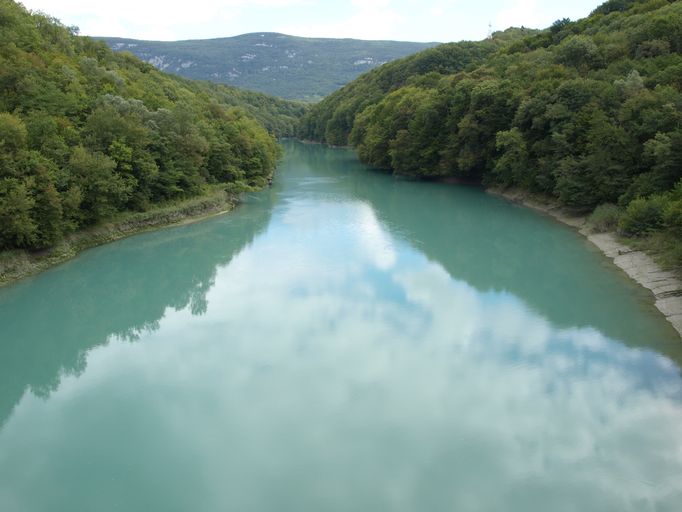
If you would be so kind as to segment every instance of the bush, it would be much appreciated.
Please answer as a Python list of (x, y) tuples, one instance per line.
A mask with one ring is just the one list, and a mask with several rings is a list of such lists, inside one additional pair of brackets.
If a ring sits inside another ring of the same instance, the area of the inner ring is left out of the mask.
[(664, 223), (663, 217), (663, 213), (667, 203), (665, 196), (657, 195), (648, 198), (639, 198), (632, 200), (619, 220), (619, 232), (624, 235), (637, 237), (644, 236), (662, 228)]
[(597, 233), (601, 233), (615, 231), (618, 226), (622, 210), (613, 204), (608, 203), (598, 206), (588, 218), (588, 225), (591, 231)]
[(682, 199), (670, 200), (663, 211), (663, 220), (665, 227), (677, 237), (682, 239)]

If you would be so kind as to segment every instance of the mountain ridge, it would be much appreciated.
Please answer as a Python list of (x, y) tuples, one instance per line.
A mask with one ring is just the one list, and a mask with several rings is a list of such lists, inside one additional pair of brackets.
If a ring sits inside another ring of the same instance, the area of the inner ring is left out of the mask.
[(173, 41), (155, 41), (114, 37), (93, 37), (106, 43), (115, 51), (128, 51), (161, 70), (192, 79), (208, 80), (291, 99), (316, 101), (336, 90), (360, 75), (380, 65), (437, 45), (436, 41), (430, 43), (384, 40), (365, 40), (350, 38), (312, 38), (288, 35), (276, 32), (256, 32), (227, 37)]

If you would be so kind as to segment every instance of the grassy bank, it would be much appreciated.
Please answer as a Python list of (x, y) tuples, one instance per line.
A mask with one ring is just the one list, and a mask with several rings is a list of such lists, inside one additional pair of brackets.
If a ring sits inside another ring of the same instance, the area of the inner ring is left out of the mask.
[(162, 204), (144, 212), (130, 212), (122, 213), (104, 223), (79, 231), (68, 236), (55, 247), (41, 251), (16, 250), (0, 252), (0, 286), (4, 286), (69, 260), (84, 250), (129, 236), (151, 230), (193, 222), (215, 215), (229, 211), (238, 203), (236, 194), (225, 191), (223, 187), (207, 188), (205, 194), (189, 199)]

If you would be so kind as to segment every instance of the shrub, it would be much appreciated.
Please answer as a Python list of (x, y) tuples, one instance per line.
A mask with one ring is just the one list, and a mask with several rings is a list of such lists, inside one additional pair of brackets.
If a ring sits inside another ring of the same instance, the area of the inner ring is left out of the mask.
[(607, 203), (598, 206), (588, 218), (588, 226), (592, 232), (599, 233), (614, 231), (617, 229), (622, 210), (613, 204)]
[(637, 198), (630, 202), (619, 221), (619, 232), (624, 235), (637, 237), (647, 235), (663, 227), (663, 213), (667, 203), (666, 198), (660, 195), (656, 195), (649, 198)]
[(677, 237), (682, 239), (682, 199), (675, 200), (670, 200), (663, 210), (663, 220), (665, 227)]

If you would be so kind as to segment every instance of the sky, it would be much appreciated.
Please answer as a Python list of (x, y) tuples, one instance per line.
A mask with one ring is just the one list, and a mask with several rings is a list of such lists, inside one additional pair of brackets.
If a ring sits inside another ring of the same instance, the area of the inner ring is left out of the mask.
[(574, 0), (567, 2), (548, 0), (194, 0), (187, 1), (127, 0), (21, 0), (28, 9), (44, 12), (59, 19), (65, 24), (79, 26), (82, 35), (97, 36), (113, 36), (152, 40), (175, 40), (226, 37), (255, 32), (279, 32), (297, 36), (446, 42), (464, 40), (479, 40), (485, 38), (491, 24), (493, 30), (502, 30), (511, 26), (545, 28), (559, 18), (579, 19), (587, 15), (603, 1), (599, 0)]

